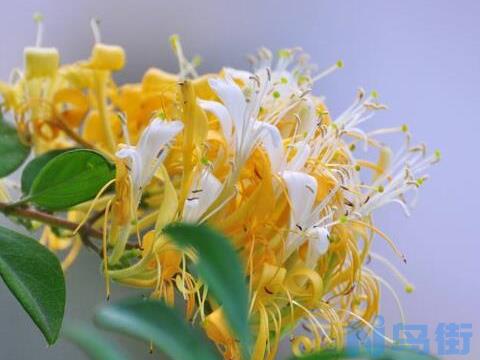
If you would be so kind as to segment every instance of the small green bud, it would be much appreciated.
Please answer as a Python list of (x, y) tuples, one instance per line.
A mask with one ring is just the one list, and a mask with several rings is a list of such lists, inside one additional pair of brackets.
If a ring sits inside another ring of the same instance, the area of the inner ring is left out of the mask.
[(287, 58), (291, 56), (291, 51), (288, 49), (280, 49), (278, 52), (278, 56), (281, 58)]
[(35, 23), (39, 23), (43, 22), (43, 20), (44, 18), (42, 13), (40, 12), (35, 12), (33, 15), (33, 19)]

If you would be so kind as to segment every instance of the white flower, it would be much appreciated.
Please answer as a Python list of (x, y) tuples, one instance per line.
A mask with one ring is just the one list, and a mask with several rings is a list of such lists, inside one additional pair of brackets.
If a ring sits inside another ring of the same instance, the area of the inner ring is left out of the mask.
[(245, 94), (235, 82), (230, 75), (226, 74), (225, 79), (212, 79), (208, 82), (213, 90), (221, 100), (223, 104), (213, 101), (198, 100), (198, 103), (204, 110), (212, 113), (218, 118), (226, 139), (235, 149), (236, 163), (239, 167), (246, 161), (253, 150), (258, 143), (268, 144), (267, 152), (272, 163), (276, 161), (280, 155), (278, 153), (283, 151), (281, 135), (277, 127), (267, 122), (258, 120), (260, 107), (263, 99), (271, 90), (271, 81), (269, 72), (265, 70), (254, 76), (249, 80), (249, 84), (245, 89)]
[(134, 198), (137, 203), (140, 199), (143, 189), (148, 185), (156, 171), (167, 155), (167, 144), (182, 130), (183, 126), (182, 122), (178, 121), (165, 122), (159, 119), (154, 119), (144, 130), (138, 142), (137, 146), (126, 145), (116, 153), (117, 157), (124, 160), (129, 170), (132, 181)]
[(306, 261), (306, 265), (310, 267), (314, 267), (319, 257), (327, 252), (329, 245), (329, 232), (324, 224), (332, 218), (330, 214), (320, 218), (321, 212), (325, 210), (326, 206), (335, 192), (335, 190), (328, 195), (316, 206), (314, 206), (317, 193), (317, 182), (315, 178), (305, 173), (294, 171), (284, 171), (282, 174), (288, 193), (291, 210), (290, 231), (286, 241), (284, 258), (285, 260), (306, 241), (308, 241), (308, 249)]

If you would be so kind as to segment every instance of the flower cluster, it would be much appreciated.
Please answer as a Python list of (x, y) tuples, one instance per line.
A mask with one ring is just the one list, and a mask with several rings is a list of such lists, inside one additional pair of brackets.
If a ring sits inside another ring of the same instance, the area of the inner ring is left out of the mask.
[[(283, 336), (291, 331), (292, 350), (297, 354), (332, 345), (342, 346), (346, 325), (369, 327), (379, 308), (380, 285), (396, 294), (392, 286), (367, 266), (370, 260), (380, 261), (396, 273), (408, 292), (413, 288), (385, 258), (370, 251), (375, 236), (387, 242), (402, 262), (406, 259), (390, 238), (373, 224), (372, 213), (387, 204), (398, 203), (408, 216), (416, 191), (426, 179), (424, 170), (439, 160), (439, 153), (428, 154), (424, 145), (413, 145), (407, 126), (366, 132), (360, 126), (377, 112), (385, 109), (374, 91), (369, 95), (359, 89), (352, 105), (334, 119), (321, 98), (310, 93), (316, 81), (343, 65), (341, 61), (319, 74), (300, 49), (282, 49), (276, 58), (265, 48), (251, 58), (253, 69), (247, 72), (225, 67), (219, 73), (197, 76), (198, 59), (188, 61), (177, 36), (170, 40), (181, 67), (177, 75), (150, 67), (139, 83), (118, 86), (111, 75), (125, 66), (125, 54), (122, 48), (102, 43), (94, 22), (96, 41), (90, 59), (60, 66), (57, 49), (38, 46), (25, 49), (25, 70), (14, 70), (10, 83), (0, 83), (3, 107), (14, 115), (18, 134), (40, 154), (53, 149), (85, 147), (99, 150), (117, 165), (113, 193), (106, 186), (94, 200), (75, 207), (69, 213), (70, 219), (88, 219), (93, 227), (103, 230), (104, 273), (107, 280), (151, 290), (151, 296), (173, 304), (181, 293), (186, 305), (185, 316), (190, 320), (200, 322), (226, 359), (240, 359), (240, 350), (226, 323), (220, 306), (208, 296), (208, 289), (187, 269), (187, 255), (174, 246), (162, 232), (164, 226), (174, 221), (208, 224), (228, 235), (242, 260), (250, 292), (250, 323), (256, 335), (253, 359), (273, 359)], [(71, 249), (63, 263), (67, 268), (83, 245), (76, 235), (63, 236), (46, 226), (42, 240), (53, 250)], [(379, 138), (386, 133), (398, 133), (405, 138), (403, 147), (395, 154)], [(378, 155), (378, 160), (361, 159), (366, 149)], [(302, 331), (292, 332), (300, 323)]]

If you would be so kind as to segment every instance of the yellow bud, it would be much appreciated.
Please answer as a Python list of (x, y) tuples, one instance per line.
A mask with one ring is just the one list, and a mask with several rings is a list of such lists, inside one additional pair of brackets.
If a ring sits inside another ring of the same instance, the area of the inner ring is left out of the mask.
[(112, 45), (108, 45), (97, 43), (93, 48), (89, 64), (91, 68), (99, 70), (105, 70), (116, 71), (120, 70), (124, 67), (126, 60), (125, 52), (123, 48), (119, 46)]
[(59, 54), (56, 48), (32, 47), (27, 47), (24, 51), (24, 57), (25, 75), (27, 79), (42, 77), (49, 77), (54, 75), (57, 70), (59, 66)]

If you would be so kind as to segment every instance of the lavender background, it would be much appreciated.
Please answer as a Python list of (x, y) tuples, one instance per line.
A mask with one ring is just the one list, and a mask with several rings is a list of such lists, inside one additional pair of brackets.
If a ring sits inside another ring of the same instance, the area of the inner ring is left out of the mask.
[[(302, 46), (322, 68), (342, 58), (347, 67), (317, 84), (316, 92), (326, 96), (331, 112), (337, 114), (350, 103), (358, 86), (377, 90), (392, 110), (380, 114), (372, 120), (373, 125), (382, 127), (408, 123), (416, 139), (442, 150), (443, 161), (430, 172), (432, 178), (421, 191), (419, 203), (411, 218), (406, 219), (398, 208), (389, 208), (377, 216), (377, 223), (395, 239), (408, 258), (408, 265), (401, 264), (379, 240), (376, 246), (378, 251), (390, 257), (417, 286), (412, 295), (400, 294), (410, 321), (430, 325), (431, 348), (435, 351), (434, 329), (439, 322), (473, 322), (474, 333), (470, 355), (445, 359), (476, 359), (480, 358), (479, 272), (478, 217), (476, 213), (480, 199), (478, 194), (480, 117), (478, 110), (480, 75), (480, 2), (474, 0), (330, 1), (249, 1), (227, 2), (218, 0), (190, 1), (183, 0), (171, 1), (34, 1), (2, 2), (0, 28), (0, 78), (6, 79), (11, 68), (22, 64), (22, 48), (35, 42), (35, 30), (31, 18), (34, 11), (43, 11), (46, 20), (45, 43), (60, 48), (63, 63), (88, 57), (93, 40), (88, 25), (91, 15), (103, 19), (101, 27), (104, 41), (125, 46), (128, 56), (128, 64), (118, 81), (137, 81), (148, 66), (153, 65), (175, 72), (176, 63), (168, 45), (168, 35), (179, 32), (188, 55), (201, 54), (204, 60), (202, 71), (216, 71), (223, 65), (247, 67), (244, 55), (263, 45), (275, 49), (292, 46)], [(64, 341), (48, 349), (41, 336), (4, 285), (0, 283), (0, 359), (85, 359), (80, 351)], [(99, 265), (93, 254), (84, 252), (68, 275), (67, 319), (88, 319), (94, 306), (102, 301), (104, 290), (99, 274)], [(391, 324), (399, 319), (390, 295), (385, 293), (382, 312)], [(152, 359), (145, 346), (123, 339), (137, 359)], [(127, 295), (129, 291), (114, 289), (113, 298)]]

